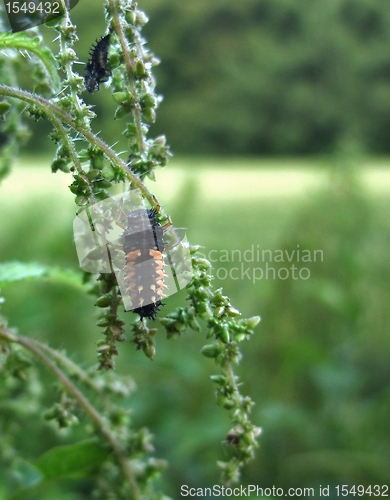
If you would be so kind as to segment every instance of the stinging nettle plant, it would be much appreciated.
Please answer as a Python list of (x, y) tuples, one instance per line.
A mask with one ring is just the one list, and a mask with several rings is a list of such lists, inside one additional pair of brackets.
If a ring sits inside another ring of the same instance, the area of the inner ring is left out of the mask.
[[(95, 204), (111, 197), (110, 188), (117, 184), (128, 190), (139, 189), (146, 203), (153, 209), (159, 208), (159, 202), (143, 183), (145, 176), (155, 180), (154, 168), (165, 165), (171, 155), (164, 136), (148, 138), (149, 125), (155, 121), (159, 100), (151, 70), (159, 61), (145, 46), (141, 31), (148, 18), (131, 0), (108, 0), (104, 5), (109, 43), (106, 69), (86, 79), (75, 71), (73, 64), (79, 62), (73, 47), (78, 35), (68, 13), (47, 25), (58, 33), (59, 52), (55, 56), (43, 44), (37, 28), (16, 34), (6, 33), (0, 35), (0, 46), (3, 56), (0, 60), (0, 130), (1, 144), (0, 177), (5, 176), (21, 145), (29, 135), (21, 117), (23, 111), (35, 119), (49, 120), (54, 128), (49, 137), (58, 145), (51, 167), (53, 172), (61, 170), (74, 176), (69, 190), (75, 195), (76, 214)], [(53, 447), (35, 462), (27, 464), (28, 480), (17, 484), (23, 493), (78, 471), (94, 481), (93, 499), (162, 499), (167, 497), (153, 490), (152, 480), (165, 466), (165, 462), (152, 457), (151, 434), (145, 429), (134, 429), (123, 403), (132, 391), (134, 384), (130, 378), (119, 377), (113, 370), (119, 343), (125, 340), (125, 324), (118, 316), (123, 301), (114, 273), (93, 274), (72, 272), (29, 263), (11, 262), (0, 264), (0, 285), (2, 294), (7, 285), (18, 280), (50, 276), (71, 282), (86, 292), (96, 294), (96, 304), (101, 310), (97, 325), (103, 329), (103, 337), (98, 342), (98, 369), (84, 370), (61, 352), (31, 338), (21, 336), (0, 316), (0, 397), (5, 402), (16, 389), (22, 393), (27, 407), (33, 401), (40, 405), (40, 391), (36, 390), (38, 375), (35, 361), (39, 360), (57, 377), (60, 398), (44, 415), (46, 419), (56, 421), (60, 428), (83, 425), (77, 436), (84, 436), (73, 445)], [(132, 342), (152, 360), (155, 355), (155, 335), (159, 324), (169, 337), (180, 336), (188, 327), (198, 332), (205, 330), (208, 343), (201, 351), (205, 357), (213, 359), (220, 372), (210, 377), (216, 386), (217, 404), (226, 409), (231, 416), (231, 428), (224, 437), (229, 458), (218, 464), (222, 471), (221, 481), (228, 484), (239, 481), (241, 467), (254, 456), (259, 429), (248, 418), (253, 401), (240, 393), (233, 367), (241, 358), (239, 343), (251, 336), (260, 318), (243, 319), (221, 290), (213, 290), (211, 284), (210, 263), (200, 255), (198, 246), (189, 246), (194, 276), (186, 289), (187, 303), (164, 317), (162, 310), (154, 323), (135, 315), (131, 317)], [(124, 136), (129, 140), (126, 162), (99, 137), (91, 131), (91, 121), (96, 115), (81, 97), (87, 88), (96, 91), (104, 79), (117, 106), (114, 119), (125, 118)], [(0, 455), (11, 471), (18, 454), (12, 444), (12, 420), (19, 415), (10, 411), (2, 424)], [(35, 85), (32, 92), (18, 88), (18, 66), (30, 71)], [(158, 223), (163, 225), (170, 222), (161, 209), (157, 214)]]

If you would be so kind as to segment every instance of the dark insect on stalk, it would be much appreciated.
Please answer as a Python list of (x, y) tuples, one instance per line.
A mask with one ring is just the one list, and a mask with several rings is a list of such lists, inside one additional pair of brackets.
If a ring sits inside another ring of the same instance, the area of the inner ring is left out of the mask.
[(158, 210), (152, 209), (139, 209), (127, 214), (127, 226), (123, 234), (123, 247), (126, 257), (126, 278), (127, 292), (132, 302), (136, 307), (133, 312), (139, 314), (141, 320), (145, 317), (154, 320), (162, 304), (161, 300), (164, 296), (163, 289), (165, 285), (163, 279), (165, 275), (163, 269), (164, 265), (162, 252), (163, 253), (165, 246), (163, 238), (164, 227), (156, 221), (156, 214)]
[(99, 89), (99, 84), (105, 82), (111, 76), (111, 72), (108, 66), (108, 50), (110, 42), (110, 33), (100, 39), (92, 48), (90, 52), (90, 58), (86, 66), (87, 74), (85, 77), (85, 86), (88, 92), (93, 93), (97, 92)]

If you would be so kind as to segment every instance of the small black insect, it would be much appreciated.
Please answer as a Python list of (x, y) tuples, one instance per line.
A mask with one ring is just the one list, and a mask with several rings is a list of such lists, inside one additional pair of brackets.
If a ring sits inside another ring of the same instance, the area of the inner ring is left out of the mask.
[(93, 93), (97, 92), (99, 89), (99, 84), (106, 81), (111, 76), (111, 72), (108, 66), (108, 50), (110, 42), (110, 33), (100, 39), (92, 48), (90, 52), (90, 59), (86, 66), (87, 74), (85, 77), (85, 86), (88, 92)]

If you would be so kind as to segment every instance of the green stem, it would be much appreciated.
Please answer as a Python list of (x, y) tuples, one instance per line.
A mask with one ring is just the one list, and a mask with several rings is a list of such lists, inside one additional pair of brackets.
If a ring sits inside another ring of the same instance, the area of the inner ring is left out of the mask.
[(69, 358), (62, 354), (58, 351), (32, 338), (30, 341), (43, 351), (47, 352), (48, 354), (62, 365), (70, 372), (73, 373), (83, 382), (101, 395), (103, 395), (102, 389), (89, 377), (85, 371), (81, 369), (78, 365), (72, 362)]
[[(64, 34), (70, 23), (70, 20), (68, 11), (63, 0), (62, 1), (62, 7), (65, 12), (65, 14), (61, 23), (60, 36), (60, 42), (61, 52), (64, 56), (66, 54), (67, 46), (67, 41)], [(79, 117), (82, 115), (82, 111), (80, 105), (76, 90), (71, 84), (71, 91), (72, 101), (77, 111)], [(72, 70), (73, 62), (65, 62), (64, 68), (67, 76), (67, 80), (70, 84), (74, 76)]]
[(121, 446), (101, 416), (84, 395), (62, 371), (35, 343), (29, 339), (15, 335), (3, 327), (0, 330), (0, 338), (7, 342), (16, 342), (37, 356), (57, 377), (62, 383), (66, 390), (73, 396), (106, 438), (110, 444), (115, 455), (132, 491), (133, 500), (142, 500), (142, 496), (128, 460)]
[(144, 141), (142, 129), (140, 106), (137, 100), (137, 93), (134, 74), (135, 63), (131, 58), (128, 49), (128, 45), (125, 37), (122, 28), (114, 0), (109, 0), (109, 4), (115, 28), (115, 32), (117, 33), (122, 49), (130, 87), (131, 93), (134, 99), (133, 113), (135, 126), (136, 126), (138, 142), (138, 149), (140, 153), (144, 153)]
[(243, 411), (242, 404), (238, 387), (236, 383), (233, 370), (232, 363), (230, 359), (226, 359), (224, 363), (224, 365), (225, 371), (229, 381), (229, 385), (233, 388), (233, 392), (232, 397), (235, 401), (236, 405), (240, 408), (242, 416), (243, 415), (245, 415), (245, 420), (249, 420), (245, 412)]
[(77, 125), (74, 121), (71, 116), (50, 102), (35, 94), (5, 86), (0, 85), (0, 95), (3, 95), (15, 98), (36, 106), (53, 122), (57, 117), (82, 135), (89, 143), (98, 147), (112, 163), (122, 170), (130, 182), (141, 191), (143, 195), (153, 207), (157, 206), (158, 202), (152, 194), (142, 182), (118, 156), (112, 151), (110, 147), (97, 137), (91, 131)]
[(67, 147), (71, 158), (75, 167), (80, 175), (87, 184), (93, 201), (95, 203), (97, 202), (90, 179), (85, 175), (80, 162), (76, 151), (73, 144), (61, 122), (57, 118), (53, 116), (52, 118), (52, 122), (59, 132), (64, 143)]

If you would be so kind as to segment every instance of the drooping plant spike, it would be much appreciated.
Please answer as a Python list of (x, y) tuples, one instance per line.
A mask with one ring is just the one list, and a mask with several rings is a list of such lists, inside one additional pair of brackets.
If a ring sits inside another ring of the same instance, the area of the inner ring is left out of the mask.
[[(199, 246), (190, 246), (193, 276), (187, 288), (188, 301), (166, 316), (160, 312), (154, 323), (135, 315), (129, 315), (130, 327), (118, 316), (124, 302), (114, 271), (94, 275), (85, 273), (77, 286), (96, 296), (95, 306), (101, 310), (97, 325), (103, 329), (103, 338), (98, 341), (98, 369), (87, 373), (61, 353), (45, 345), (19, 335), (8, 328), (5, 320), (0, 323), (0, 340), (4, 346), (10, 373), (15, 377), (25, 373), (35, 356), (58, 378), (66, 393), (45, 415), (46, 419), (56, 420), (60, 426), (77, 425), (78, 420), (88, 417), (94, 424), (87, 437), (94, 436), (94, 449), (100, 461), (96, 475), (98, 498), (109, 498), (110, 481), (114, 481), (114, 499), (154, 499), (167, 497), (155, 495), (151, 489), (151, 478), (164, 467), (163, 462), (149, 457), (152, 448), (148, 431), (131, 429), (128, 413), (109, 401), (112, 394), (109, 381), (116, 378), (114, 358), (121, 352), (117, 344), (126, 340), (126, 334), (132, 332), (134, 344), (151, 360), (159, 355), (154, 341), (160, 324), (169, 338), (182, 334), (188, 327), (202, 334), (203, 324), (207, 341), (201, 352), (216, 363), (220, 372), (210, 378), (216, 386), (217, 404), (230, 412), (231, 426), (224, 436), (229, 458), (219, 463), (224, 484), (239, 481), (241, 468), (254, 454), (260, 429), (250, 422), (249, 415), (253, 402), (241, 394), (233, 366), (241, 360), (239, 343), (250, 338), (260, 318), (241, 319), (241, 315), (221, 290), (213, 290), (209, 262), (198, 253)], [(104, 5), (107, 27), (105, 42), (110, 42), (103, 60), (108, 66), (105, 76), (90, 65), (87, 79), (76, 72), (74, 64), (79, 61), (72, 44), (77, 40), (76, 29), (68, 14), (51, 22), (51, 26), (58, 34), (59, 52), (55, 57), (42, 44), (41, 40), (24, 34), (0, 36), (0, 46), (17, 51), (23, 50), (31, 53), (40, 69), (36, 74), (37, 82), (34, 92), (19, 89), (13, 77), (0, 82), (0, 111), (9, 125), (4, 129), (14, 147), (4, 151), (4, 159), (16, 155), (16, 146), (20, 140), (20, 123), (15, 121), (23, 106), (33, 118), (49, 120), (54, 127), (50, 137), (58, 146), (51, 167), (53, 172), (61, 171), (71, 174), (73, 179), (69, 187), (75, 198), (76, 215), (97, 203), (111, 198), (110, 188), (117, 183), (128, 189), (139, 189), (144, 200), (153, 208), (160, 208), (160, 203), (144, 184), (145, 176), (155, 181), (155, 168), (166, 165), (171, 155), (164, 136), (149, 138), (149, 126), (156, 120), (156, 110), (161, 98), (156, 95), (152, 67), (160, 62), (146, 47), (141, 31), (148, 18), (132, 0), (108, 0)], [(96, 115), (82, 98), (87, 87), (96, 92), (104, 85), (110, 89), (117, 108), (111, 119), (124, 119), (124, 135), (129, 143), (125, 160), (104, 142), (104, 129), (99, 137), (92, 132), (90, 123)], [(31, 275), (31, 269), (20, 263), (12, 263), (23, 280)], [(159, 209), (156, 214), (157, 226), (170, 225), (170, 219)], [(21, 347), (30, 353), (27, 365), (14, 361), (19, 355)], [(52, 270), (36, 271), (33, 279), (39, 279)], [(119, 396), (127, 396), (129, 392), (117, 377), (122, 389)], [(64, 78), (59, 80), (58, 69), (62, 70)], [(113, 455), (103, 453), (107, 446)], [(85, 394), (78, 386), (85, 387)]]

